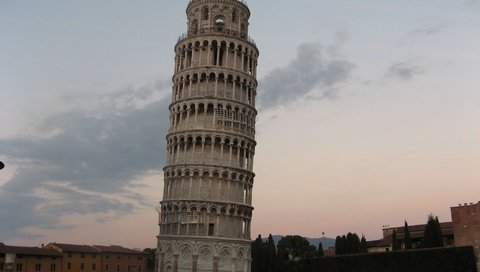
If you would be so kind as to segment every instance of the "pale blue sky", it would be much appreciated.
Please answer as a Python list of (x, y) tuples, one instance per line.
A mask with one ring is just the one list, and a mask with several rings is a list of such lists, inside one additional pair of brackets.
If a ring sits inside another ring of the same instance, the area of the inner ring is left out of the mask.
[[(349, 232), (365, 233), (368, 239), (379, 238), (382, 224), (401, 225), (405, 219), (411, 224), (423, 223), (431, 211), (443, 221), (450, 220), (449, 207), (459, 203), (479, 201), (480, 127), (480, 92), (480, 0), (379, 1), (300, 0), (296, 1), (247, 1), (251, 10), (250, 32), (260, 50), (258, 102), (261, 106), (257, 127), (258, 144), (255, 161), (254, 218), (252, 235), (273, 233), (320, 236), (323, 231), (330, 237)], [(0, 174), (0, 218), (11, 218), (0, 222), (0, 241), (30, 245), (53, 241), (58, 242), (120, 244), (133, 247), (153, 246), (158, 229), (154, 205), (162, 196), (162, 168), (165, 155), (164, 137), (168, 119), (166, 108), (173, 68), (173, 47), (177, 38), (186, 30), (185, 1), (32, 1), (1, 0), (0, 8), (0, 159), (8, 165)], [(125, 238), (124, 232), (133, 233), (132, 227), (139, 233)]]

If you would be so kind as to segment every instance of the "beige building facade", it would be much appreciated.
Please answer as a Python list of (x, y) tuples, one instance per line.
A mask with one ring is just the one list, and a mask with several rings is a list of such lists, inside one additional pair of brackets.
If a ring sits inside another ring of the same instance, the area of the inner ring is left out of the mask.
[(259, 52), (254, 42), (248, 35), (250, 11), (245, 2), (237, 0), (191, 0), (186, 9), (188, 28), (186, 33), (180, 36), (175, 47), (175, 63), (173, 79), (172, 102), (169, 107), (170, 113), (170, 126), (167, 138), (167, 158), (164, 170), (164, 194), (158, 210), (160, 230), (158, 237), (156, 272), (220, 271), (250, 272), (250, 230), (252, 215), (253, 166), (255, 150), (255, 123), (257, 112), (255, 105), (257, 83), (256, 76)]

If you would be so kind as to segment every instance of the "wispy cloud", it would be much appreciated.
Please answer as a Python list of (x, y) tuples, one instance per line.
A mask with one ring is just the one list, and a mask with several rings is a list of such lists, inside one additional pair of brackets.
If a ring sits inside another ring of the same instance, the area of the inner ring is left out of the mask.
[(388, 69), (386, 73), (387, 77), (394, 78), (407, 81), (412, 79), (416, 76), (422, 74), (426, 72), (426, 70), (424, 67), (420, 66), (408, 61), (404, 62), (400, 62), (392, 64)]
[(421, 37), (435, 35), (444, 32), (447, 28), (447, 26), (445, 25), (436, 25), (434, 26), (422, 28), (418, 28), (411, 31), (408, 35), (411, 37)]
[(350, 77), (355, 65), (348, 61), (343, 59), (338, 52), (337, 46), (324, 46), (320, 44), (308, 43), (299, 45), (296, 56), (287, 66), (275, 69), (269, 73), (260, 81), (259, 94), (259, 103), (262, 110), (270, 109), (279, 106), (284, 106), (295, 102), (309, 95), (322, 99), (334, 97), (336, 89), (338, 85), (347, 81)]
[(0, 153), (7, 158), (7, 164), (14, 163), (18, 165), (17, 173), (6, 183), (0, 187), (0, 223), (0, 241), (16, 236), (27, 237), (32, 234), (21, 231), (29, 227), (51, 228), (68, 227), (59, 223), (62, 216), (74, 213), (87, 215), (100, 213), (127, 214), (132, 212), (138, 207), (145, 205), (145, 199), (139, 194), (134, 194), (127, 189), (135, 178), (153, 170), (159, 170), (163, 167), (165, 147), (164, 136), (168, 128), (168, 98), (148, 101), (152, 94), (164, 92), (164, 85), (153, 85), (149, 88), (142, 88), (110, 94), (104, 97), (95, 109), (70, 111), (52, 116), (42, 121), (36, 129), (41, 133), (48, 134), (53, 131), (52, 136), (35, 138), (29, 137), (20, 137), (0, 140)]

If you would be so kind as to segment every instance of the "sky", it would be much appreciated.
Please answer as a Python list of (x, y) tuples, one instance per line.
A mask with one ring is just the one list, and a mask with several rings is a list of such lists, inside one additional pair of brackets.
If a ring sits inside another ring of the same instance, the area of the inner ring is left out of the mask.
[[(249, 33), (259, 47), (257, 143), (254, 170), (256, 174), (253, 196), (252, 236), (274, 234), (296, 234), (309, 237), (333, 237), (350, 232), (364, 234), (368, 240), (380, 239), (382, 226), (402, 226), (405, 219), (410, 225), (425, 223), (429, 214), (434, 214), (443, 222), (451, 220), (449, 207), (480, 201), (480, 106), (480, 0), (364, 0), (250, 1), (251, 15)], [(155, 209), (162, 197), (164, 164), (166, 155), (165, 138), (168, 127), (168, 111), (174, 62), (173, 48), (177, 39), (186, 29), (185, 1), (163, 0), (125, 1), (0, 0), (0, 159), (7, 165), (0, 173), (0, 241), (9, 244), (34, 246), (50, 242), (86, 244), (115, 244), (135, 248), (155, 247), (159, 215)]]

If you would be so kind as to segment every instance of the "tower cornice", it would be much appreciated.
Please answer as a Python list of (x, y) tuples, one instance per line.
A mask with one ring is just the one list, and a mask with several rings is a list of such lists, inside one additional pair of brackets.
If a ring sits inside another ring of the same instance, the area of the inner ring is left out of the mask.
[(234, 6), (240, 8), (245, 9), (247, 12), (247, 18), (249, 18), (251, 13), (249, 8), (246, 2), (242, 0), (190, 0), (186, 10), (188, 16), (188, 12), (195, 7), (210, 4), (225, 4)]

